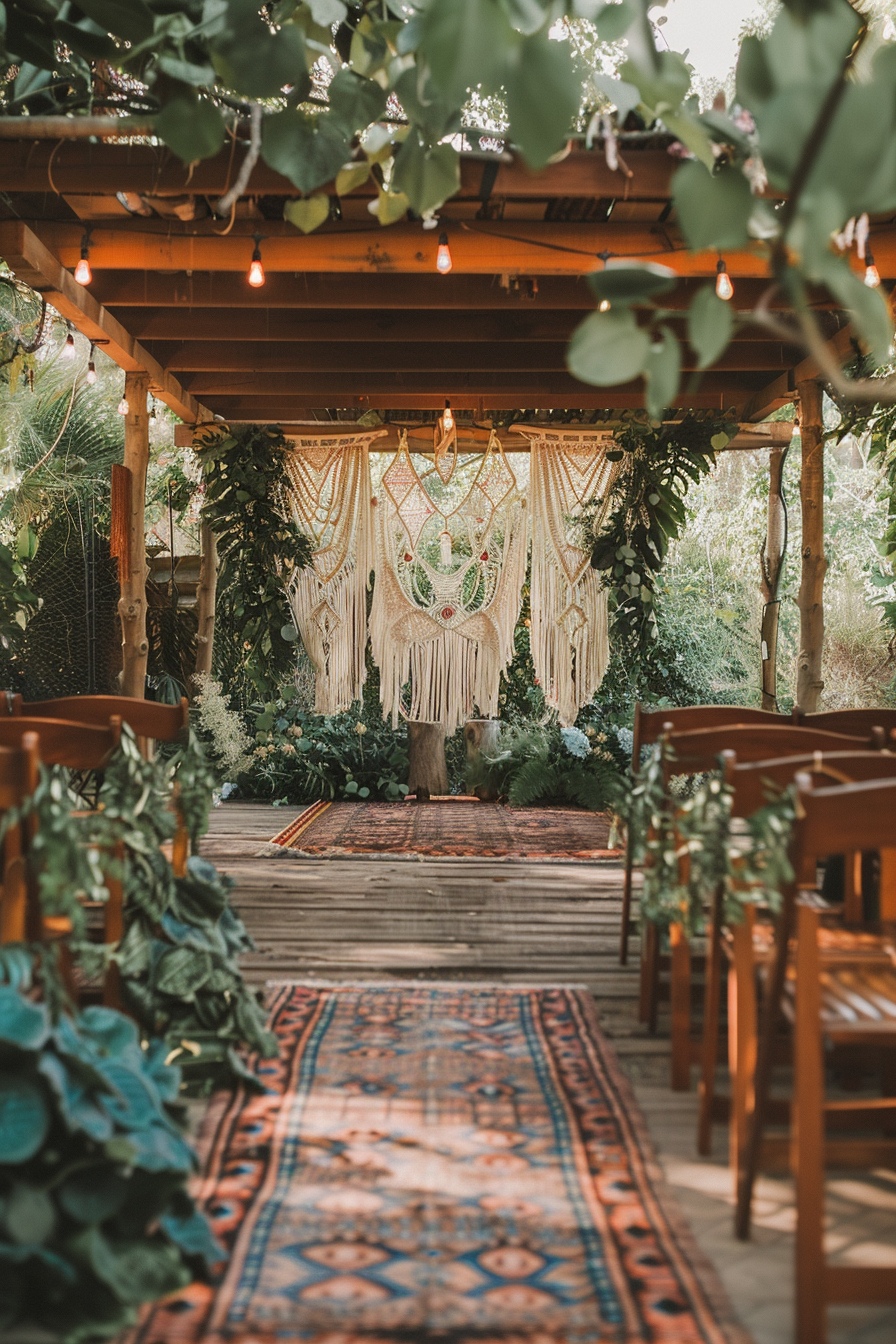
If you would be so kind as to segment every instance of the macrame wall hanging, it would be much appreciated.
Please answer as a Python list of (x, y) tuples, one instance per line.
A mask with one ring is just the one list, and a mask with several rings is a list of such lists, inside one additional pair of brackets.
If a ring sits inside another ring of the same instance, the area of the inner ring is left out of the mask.
[[(572, 725), (580, 708), (589, 702), (603, 679), (609, 660), (607, 594), (598, 572), (590, 568), (590, 551), (582, 549), (575, 521), (587, 501), (603, 499), (605, 514), (618, 467), (607, 460), (606, 451), (612, 442), (606, 432), (513, 426), (531, 440), (530, 503), (532, 526), (530, 646), (534, 667), (548, 703), (556, 709), (562, 723)], [(598, 529), (604, 515), (597, 518)]]
[[(415, 466), (403, 431), (398, 451), (384, 473), (376, 511), (376, 579), (370, 625), (372, 655), (380, 670), (383, 710), (396, 727), (400, 717), (441, 723), (449, 734), (477, 709), (485, 716), (497, 715), (500, 675), (514, 654), (514, 629), (519, 616), (527, 553), (526, 505), (497, 436), (493, 434), (471, 485), (465, 490), (456, 467), (456, 443), (445, 445), (446, 435), (440, 433), (434, 446), (434, 466), (421, 477)], [(403, 704), (402, 692), (410, 682), (410, 706)]]
[(374, 558), (368, 445), (385, 431), (331, 437), (296, 437), (294, 451), (286, 455), (285, 463), (290, 482), (289, 503), (296, 522), (315, 545), (311, 566), (293, 574), (286, 589), (296, 627), (315, 670), (315, 712), (328, 715), (345, 710), (360, 697), (366, 676), (365, 659), (367, 639), (367, 591)]

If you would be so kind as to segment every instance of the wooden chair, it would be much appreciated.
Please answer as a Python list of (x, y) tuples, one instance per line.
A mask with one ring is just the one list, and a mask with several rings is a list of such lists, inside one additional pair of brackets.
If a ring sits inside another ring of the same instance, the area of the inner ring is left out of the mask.
[[(33, 823), (26, 822), (10, 826), (6, 834), (0, 856), (0, 943), (38, 941), (43, 935), (39, 902), (27, 862), (28, 844), (33, 834)], [(37, 788), (39, 777), (38, 739), (34, 733), (26, 733), (14, 747), (0, 747), (0, 813), (20, 808)]]
[[(24, 716), (66, 719), (78, 724), (107, 725), (112, 717), (116, 717), (128, 725), (137, 737), (143, 751), (146, 740), (176, 742), (186, 733), (189, 723), (188, 701), (183, 697), (177, 706), (127, 697), (96, 695), (83, 695), (45, 701), (25, 702), (20, 695), (7, 692), (5, 696), (7, 712), (14, 717)], [(174, 837), (166, 849), (177, 876), (184, 876), (189, 855), (189, 834), (178, 806), (175, 791), (174, 806), (176, 821)], [(0, 696), (0, 715), (4, 699)]]
[[(18, 716), (11, 718), (0, 718), (0, 747), (20, 749), (26, 741), (35, 743), (40, 762), (47, 766), (62, 766), (76, 770), (102, 770), (121, 741), (121, 719), (113, 715), (104, 727), (53, 719)], [(124, 934), (124, 899), (121, 878), (107, 877), (108, 900), (102, 906), (104, 943), (117, 944)], [(117, 967), (110, 965), (103, 982), (103, 1004), (112, 1007), (121, 1008), (120, 983)], [(115, 857), (122, 863), (124, 855), (119, 852)], [(74, 978), (70, 975), (70, 987), (74, 986)], [(72, 931), (70, 927), (60, 933)]]
[[(732, 1162), (737, 1178), (746, 1140), (747, 1122), (752, 1109), (757, 1037), (756, 967), (770, 955), (769, 925), (759, 925), (756, 907), (746, 906), (744, 923), (724, 932), (720, 892), (714, 894), (707, 945), (701, 1080), (697, 1147), (702, 1156), (711, 1151), (711, 1127), (714, 1118), (728, 1119)], [(896, 755), (877, 752), (833, 752), (747, 763), (738, 762), (734, 751), (724, 751), (722, 755), (724, 779), (732, 789), (731, 817), (748, 818), (765, 806), (773, 796), (790, 786), (799, 772), (809, 775), (816, 787), (868, 779), (896, 778)], [(724, 957), (729, 961), (728, 995), (730, 1106), (720, 1105), (715, 1092)], [(845, 856), (843, 916), (848, 925), (862, 922), (861, 853), (857, 851)], [(863, 938), (864, 952), (886, 963), (890, 956), (879, 940), (865, 934)]]
[[(657, 742), (666, 724), (672, 724), (672, 731), (681, 732), (732, 724), (779, 724), (789, 722), (785, 716), (768, 711), (732, 706), (687, 706), (645, 711), (639, 701), (635, 706), (632, 753), (632, 773), (636, 774), (640, 768), (642, 748)], [(633, 855), (630, 836), (626, 844), (620, 948), (620, 964), (627, 965), (632, 901)]]
[[(797, 726), (785, 720), (770, 725), (767, 720), (750, 725), (738, 724), (677, 731), (670, 726), (663, 735), (674, 757), (670, 770), (671, 774), (700, 774), (718, 769), (720, 755), (725, 749), (734, 750), (739, 760), (753, 761), (789, 755), (804, 755), (820, 751), (857, 750), (883, 746), (883, 731), (877, 730), (866, 738), (823, 732)], [(703, 1042), (691, 1040), (692, 950), (681, 924), (671, 924), (669, 932), (669, 992), (671, 1011), (671, 1085), (674, 1090), (686, 1090), (690, 1087), (691, 1065), (703, 1061)], [(656, 1031), (662, 963), (657, 926), (648, 923), (643, 930), (639, 1014), (652, 1031)]]
[[(883, 968), (846, 955), (836, 966), (819, 954), (819, 910), (800, 902), (796, 922), (797, 949), (795, 971), (785, 985), (784, 1007), (795, 1026), (794, 1168), (797, 1209), (796, 1252), (796, 1344), (825, 1344), (828, 1304), (896, 1302), (896, 1269), (869, 1265), (830, 1265), (824, 1251), (824, 1170), (826, 1159), (826, 1121), (836, 1117), (840, 1124), (852, 1117), (856, 1129), (866, 1130), (887, 1116), (896, 1116), (896, 1096), (825, 1100), (824, 1046), (896, 1048), (896, 963)], [(798, 816), (794, 848), (797, 887), (813, 886), (817, 861), (829, 854), (854, 850), (877, 850), (890, 858), (881, 865), (881, 915), (886, 922), (896, 919), (896, 780), (872, 781), (813, 789), (811, 779), (802, 773), (797, 779)], [(856, 1163), (869, 1168), (896, 1165), (896, 1143), (891, 1139), (854, 1141)]]
[(851, 734), (864, 735), (871, 733), (875, 728), (882, 728), (888, 740), (896, 729), (896, 709), (874, 709), (860, 708), (804, 714), (794, 711), (793, 717), (795, 722), (801, 726)]

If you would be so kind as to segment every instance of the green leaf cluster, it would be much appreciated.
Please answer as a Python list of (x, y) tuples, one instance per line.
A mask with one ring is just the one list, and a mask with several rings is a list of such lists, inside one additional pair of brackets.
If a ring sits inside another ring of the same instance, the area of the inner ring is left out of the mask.
[(572, 729), (550, 722), (502, 726), (497, 747), (493, 753), (483, 753), (467, 770), (467, 789), (483, 788), (517, 806), (561, 802), (600, 812), (614, 802), (621, 778), (618, 766), (611, 752), (599, 741), (593, 729)]
[(135, 1322), (140, 1305), (186, 1286), (200, 1271), (221, 1259), (222, 1253), (187, 1189), (196, 1160), (182, 1133), (175, 1104), (180, 1086), (179, 1071), (165, 1063), (166, 1048), (160, 1040), (142, 1044), (136, 1023), (110, 1009), (93, 1007), (76, 1016), (52, 1016), (47, 1006), (7, 983), (0, 989), (0, 1331), (36, 1325), (70, 1341), (110, 1337)]

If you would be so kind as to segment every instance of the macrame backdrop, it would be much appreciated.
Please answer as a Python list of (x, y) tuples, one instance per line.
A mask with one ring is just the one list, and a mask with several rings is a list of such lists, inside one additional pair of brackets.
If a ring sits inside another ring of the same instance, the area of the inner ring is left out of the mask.
[(366, 676), (365, 661), (367, 638), (367, 592), (374, 556), (373, 548), (369, 444), (385, 431), (331, 437), (296, 437), (294, 451), (286, 455), (285, 462), (290, 482), (289, 501), (294, 519), (315, 545), (311, 566), (292, 575), (286, 591), (296, 627), (315, 670), (315, 712), (327, 715), (344, 710), (361, 697)]
[(590, 553), (579, 546), (574, 521), (587, 501), (597, 498), (607, 501), (618, 467), (606, 459), (606, 450), (612, 441), (606, 432), (539, 428), (514, 425), (514, 431), (527, 435), (531, 443), (530, 502), (532, 526), (530, 646), (534, 667), (548, 704), (557, 709), (562, 724), (572, 724), (580, 708), (589, 702), (603, 679), (609, 660), (607, 593), (599, 574), (590, 568)]
[[(397, 452), (384, 475), (376, 512), (376, 579), (370, 625), (372, 654), (380, 670), (382, 707), (396, 727), (400, 717), (441, 723), (449, 734), (477, 709), (486, 716), (497, 715), (500, 674), (511, 660), (526, 568), (527, 536), (526, 505), (496, 434), (492, 435), (473, 482), (457, 503), (458, 489), (454, 479), (456, 454), (436, 446), (432, 493), (416, 471), (404, 432)], [(403, 687), (410, 681), (412, 701), (407, 712), (402, 702)]]

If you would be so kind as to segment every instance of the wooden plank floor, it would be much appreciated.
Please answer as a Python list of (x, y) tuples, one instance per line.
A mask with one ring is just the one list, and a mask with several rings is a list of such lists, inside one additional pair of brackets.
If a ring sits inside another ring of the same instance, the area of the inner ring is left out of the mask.
[(290, 811), (254, 804), (226, 804), (214, 812), (202, 852), (236, 880), (235, 903), (258, 947), (242, 959), (243, 970), (252, 981), (313, 976), (334, 979), (399, 977), (577, 984), (587, 986), (599, 1003), (602, 1021), (633, 1076), (666, 1081), (669, 1044), (663, 1034), (653, 1038), (636, 1022), (637, 960), (622, 968), (618, 960), (622, 873), (618, 862), (581, 862), (373, 857), (307, 858), (268, 842), (290, 820)]

